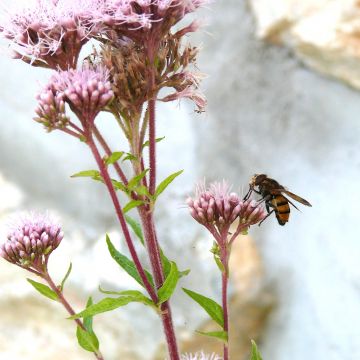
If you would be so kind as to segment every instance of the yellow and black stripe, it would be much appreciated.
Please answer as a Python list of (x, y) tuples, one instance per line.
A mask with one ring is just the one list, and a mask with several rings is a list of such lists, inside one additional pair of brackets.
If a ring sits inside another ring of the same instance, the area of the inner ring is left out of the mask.
[(287, 221), (288, 223), (290, 212), (290, 208), (288, 200), (283, 196), (281, 194), (275, 195), (271, 201), (271, 203), (273, 206), (278, 222), (281, 225), (285, 225)]

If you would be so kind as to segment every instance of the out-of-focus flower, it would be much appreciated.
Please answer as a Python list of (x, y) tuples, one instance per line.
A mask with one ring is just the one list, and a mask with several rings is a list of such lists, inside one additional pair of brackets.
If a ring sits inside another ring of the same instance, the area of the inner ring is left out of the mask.
[(199, 352), (194, 354), (188, 353), (182, 354), (181, 356), (181, 360), (222, 360), (222, 358), (216, 354), (214, 353), (210, 354), (206, 354), (203, 352)]
[(108, 70), (101, 66), (92, 67), (86, 62), (81, 70), (71, 69), (67, 71), (57, 71), (51, 78), (49, 83), (37, 97), (39, 104), (36, 112), (39, 117), (34, 120), (42, 123), (50, 130), (56, 128), (60, 128), (67, 125), (65, 111), (65, 102), (78, 117), (85, 128), (94, 120), (96, 116), (110, 101), (114, 96), (109, 79), (109, 74)]
[(40, 0), (36, 1), (30, 1), (26, 7), (11, 9), (7, 9), (2, 17), (0, 29), (4, 37), (12, 42), (14, 51), (14, 57), (22, 60), (35, 66), (47, 67), (55, 69), (59, 68), (64, 70), (69, 68), (75, 68), (80, 51), (82, 47), (98, 30), (92, 20), (92, 13), (97, 10), (100, 4), (98, 0), (78, 0), (74, 1), (66, 0), (53, 1), (45, 0)]
[(205, 183), (198, 184), (196, 188), (195, 197), (187, 200), (190, 213), (195, 220), (206, 227), (214, 236), (218, 243), (224, 244), (224, 239), (228, 238), (229, 229), (232, 224), (237, 222), (237, 229), (235, 235), (246, 230), (249, 226), (259, 222), (266, 217), (266, 213), (263, 206), (259, 205), (254, 201), (249, 200), (245, 201), (241, 200), (238, 194), (230, 192), (231, 188), (226, 181), (220, 182), (215, 182), (206, 187)]
[(30, 213), (21, 216), (13, 223), (9, 231), (6, 241), (0, 247), (0, 256), (6, 260), (19, 266), (25, 268), (31, 268), (41, 272), (45, 270), (43, 266), (46, 266), (48, 257), (59, 245), (64, 236), (62, 231), (60, 225), (48, 216), (43, 214)]

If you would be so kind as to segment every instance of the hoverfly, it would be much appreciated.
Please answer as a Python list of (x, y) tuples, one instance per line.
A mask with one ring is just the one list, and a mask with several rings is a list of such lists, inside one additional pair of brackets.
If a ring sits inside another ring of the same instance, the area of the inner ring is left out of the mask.
[(268, 217), (274, 212), (278, 221), (279, 225), (284, 225), (288, 222), (290, 213), (290, 204), (299, 210), (284, 194), (299, 202), (304, 205), (308, 206), (312, 206), (308, 201), (291, 192), (287, 190), (275, 180), (268, 177), (264, 174), (255, 174), (252, 178), (249, 184), (249, 190), (244, 199), (245, 200), (249, 199), (252, 191), (262, 196), (261, 202), (265, 202), (266, 209), (269, 214), (261, 221), (259, 225)]

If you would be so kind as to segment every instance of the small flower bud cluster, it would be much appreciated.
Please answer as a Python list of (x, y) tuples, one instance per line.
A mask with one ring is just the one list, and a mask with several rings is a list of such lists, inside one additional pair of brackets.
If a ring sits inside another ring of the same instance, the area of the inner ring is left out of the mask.
[(34, 118), (34, 120), (44, 125), (47, 131), (51, 131), (55, 129), (62, 129), (68, 125), (70, 118), (66, 115), (65, 108), (64, 93), (59, 93), (50, 85), (49, 85), (39, 93), (36, 98), (38, 101), (38, 105), (34, 112), (39, 116)]
[(266, 213), (262, 206), (257, 206), (256, 202), (252, 200), (243, 201), (236, 193), (230, 191), (229, 185), (225, 181), (221, 183), (211, 183), (208, 189), (203, 183), (197, 186), (195, 199), (189, 198), (187, 201), (190, 213), (195, 220), (210, 230), (213, 234), (217, 234), (222, 238), (225, 232), (226, 237), (231, 224), (238, 220), (238, 232), (245, 230), (251, 225), (258, 223), (265, 218)]
[(214, 353), (210, 354), (206, 354), (203, 352), (199, 352), (194, 354), (188, 353), (182, 354), (181, 356), (181, 360), (222, 360), (222, 358), (216, 354)]
[[(108, 80), (109, 74), (107, 70), (100, 66), (96, 67), (91, 67), (86, 63), (81, 70), (77, 70), (71, 69), (67, 71), (60, 71), (56, 73), (51, 77), (50, 82), (45, 88), (37, 97), (39, 105), (36, 111), (39, 116), (36, 120), (42, 123), (50, 129), (66, 126), (68, 119), (65, 114), (65, 103), (67, 103), (71, 109), (79, 118), (82, 122), (84, 126), (87, 126), (87, 122), (92, 121), (96, 116), (110, 101), (114, 95)], [(55, 114), (58, 110), (58, 115)]]
[(39, 271), (44, 270), (43, 267), (52, 251), (58, 247), (63, 237), (63, 233), (59, 225), (52, 220), (46, 215), (33, 214), (32, 213), (20, 218), (12, 228), (7, 237), (7, 241), (0, 246), (0, 256), (6, 260), (19, 266), (27, 268), (33, 268)]

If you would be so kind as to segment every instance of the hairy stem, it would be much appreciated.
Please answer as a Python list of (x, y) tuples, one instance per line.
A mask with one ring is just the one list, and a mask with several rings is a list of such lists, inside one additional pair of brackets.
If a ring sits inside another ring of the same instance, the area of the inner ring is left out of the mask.
[[(221, 261), (225, 269), (222, 272), (222, 304), (224, 320), (224, 325), (223, 330), (227, 333), (227, 338), (229, 341), (229, 326), (228, 303), (228, 290), (229, 268), (229, 259), (230, 253), (227, 246), (226, 241), (221, 250)], [(223, 360), (229, 360), (229, 347), (228, 341), (223, 344)]]
[[(153, 217), (153, 213), (144, 206), (139, 208), (138, 207), (140, 217), (144, 231), (146, 245), (157, 290), (161, 287), (164, 282), (164, 273), (163, 271), (160, 253), (160, 249), (157, 238)], [(170, 305), (168, 301), (161, 304), (160, 313), (164, 331), (166, 338), (170, 360), (178, 360), (180, 359), (172, 317)]]
[(133, 260), (137, 270), (148, 293), (154, 303), (157, 303), (157, 295), (146, 276), (144, 269), (139, 259), (128, 229), (121, 206), (110, 178), (108, 171), (94, 142), (91, 135), (90, 135), (87, 142), (92, 152), (100, 171), (102, 177), (107, 188), (114, 206), (116, 213), (118, 219), (128, 247)]
[[(49, 286), (57, 295), (61, 303), (65, 308), (67, 311), (71, 316), (76, 314), (74, 310), (64, 296), (62, 291), (56, 286), (46, 269), (44, 274), (41, 275), (43, 279), (47, 282)], [(82, 330), (87, 331), (83, 323), (80, 319), (75, 319), (74, 321)], [(96, 352), (94, 352), (94, 356), (99, 360), (104, 360), (104, 358), (100, 351), (99, 350)]]

